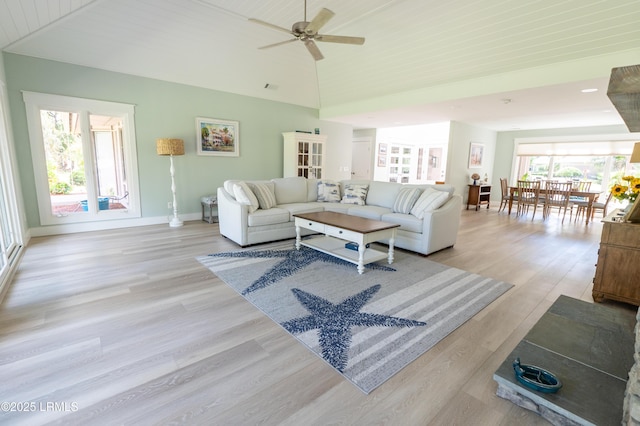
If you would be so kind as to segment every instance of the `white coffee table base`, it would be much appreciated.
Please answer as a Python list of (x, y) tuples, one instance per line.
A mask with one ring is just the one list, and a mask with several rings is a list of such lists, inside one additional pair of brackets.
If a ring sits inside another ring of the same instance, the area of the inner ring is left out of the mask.
[[(364, 266), (369, 263), (375, 262), (387, 258), (389, 264), (393, 264), (394, 252), (395, 228), (388, 229), (364, 234), (349, 232), (351, 239), (347, 240), (327, 235), (320, 237), (313, 237), (302, 241), (300, 231), (301, 227), (296, 219), (296, 243), (295, 247), (299, 250), (301, 246), (305, 246), (355, 264), (360, 275), (364, 272)], [(386, 253), (370, 248), (366, 248), (367, 243), (388, 239), (388, 252)], [(345, 248), (345, 243), (351, 241), (358, 243), (358, 251)]]

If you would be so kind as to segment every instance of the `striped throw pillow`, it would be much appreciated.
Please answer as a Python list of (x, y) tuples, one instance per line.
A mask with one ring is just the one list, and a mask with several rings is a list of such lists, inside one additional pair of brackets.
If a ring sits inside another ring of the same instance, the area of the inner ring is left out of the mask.
[(449, 199), (450, 195), (448, 192), (436, 190), (428, 187), (422, 194), (416, 202), (410, 213), (419, 219), (423, 219), (426, 212), (435, 210), (440, 207)]
[(259, 204), (259, 208), (264, 210), (269, 209), (276, 206), (276, 201), (275, 194), (273, 186), (265, 183), (247, 183), (253, 192), (257, 199)]
[(399, 193), (395, 200), (393, 208), (393, 212), (398, 213), (409, 214), (414, 205), (419, 198), (422, 191), (418, 188), (402, 188)]

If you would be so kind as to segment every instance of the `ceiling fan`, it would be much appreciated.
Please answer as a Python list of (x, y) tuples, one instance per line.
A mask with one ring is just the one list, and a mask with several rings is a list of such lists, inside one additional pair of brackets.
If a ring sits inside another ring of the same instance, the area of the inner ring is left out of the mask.
[(325, 8), (321, 9), (311, 22), (307, 21), (307, 9), (305, 0), (304, 5), (304, 20), (293, 24), (291, 30), (257, 19), (251, 18), (248, 20), (292, 35), (295, 38), (261, 47), (258, 49), (266, 49), (293, 42), (299, 40), (303, 42), (308, 50), (316, 61), (320, 60), (324, 58), (316, 44), (315, 41), (360, 45), (364, 44), (365, 40), (363, 37), (356, 37), (318, 34), (318, 32), (335, 14), (331, 11)]

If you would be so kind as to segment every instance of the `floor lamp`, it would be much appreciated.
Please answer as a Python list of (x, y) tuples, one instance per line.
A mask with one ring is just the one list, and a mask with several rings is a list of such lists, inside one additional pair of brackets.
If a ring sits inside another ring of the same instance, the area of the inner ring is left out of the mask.
[(173, 198), (173, 217), (169, 223), (169, 227), (179, 227), (183, 225), (183, 222), (179, 219), (176, 198), (176, 190), (174, 176), (175, 168), (174, 170), (173, 156), (178, 155), (184, 155), (184, 143), (182, 139), (174, 139), (162, 138), (156, 140), (157, 154), (163, 156), (170, 156), (170, 165), (171, 187)]

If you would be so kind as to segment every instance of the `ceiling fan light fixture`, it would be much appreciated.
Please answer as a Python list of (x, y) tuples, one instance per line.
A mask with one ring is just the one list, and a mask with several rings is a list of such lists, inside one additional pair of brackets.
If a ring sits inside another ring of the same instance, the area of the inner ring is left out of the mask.
[(306, 0), (304, 6), (304, 20), (293, 24), (291, 30), (286, 29), (255, 18), (249, 18), (249, 21), (260, 24), (279, 31), (288, 33), (295, 38), (261, 47), (258, 49), (265, 49), (285, 44), (299, 40), (303, 42), (313, 58), (317, 61), (324, 58), (314, 41), (358, 45), (364, 44), (365, 39), (362, 37), (343, 36), (318, 34), (318, 32), (335, 14), (335, 13), (323, 7), (311, 21), (306, 21)]

